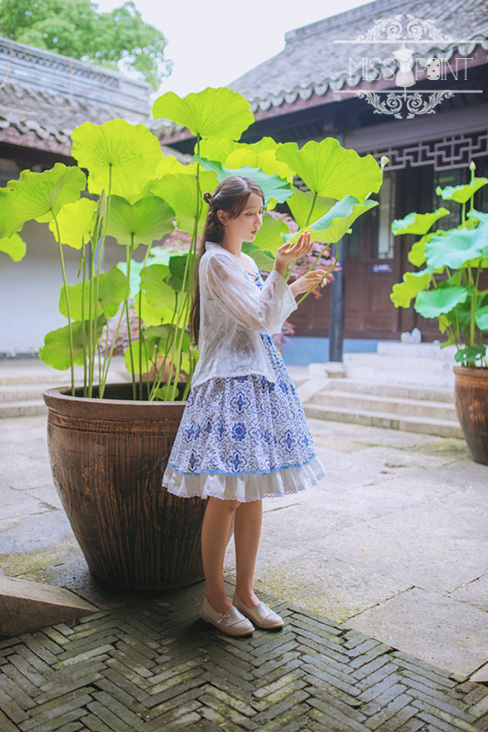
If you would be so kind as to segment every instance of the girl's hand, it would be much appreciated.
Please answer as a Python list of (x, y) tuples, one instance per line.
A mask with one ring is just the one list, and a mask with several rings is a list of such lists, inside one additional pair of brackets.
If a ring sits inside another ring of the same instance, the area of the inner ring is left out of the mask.
[(310, 241), (310, 233), (305, 230), (299, 237), (296, 243), (292, 245), (286, 243), (277, 249), (275, 260), (278, 265), (286, 266), (286, 265), (300, 257), (310, 253), (313, 245)]
[(290, 289), (295, 297), (299, 294), (310, 291), (319, 284), (323, 287), (330, 282), (333, 278), (331, 274), (324, 278), (327, 270), (323, 269), (314, 269), (304, 275), (289, 285)]

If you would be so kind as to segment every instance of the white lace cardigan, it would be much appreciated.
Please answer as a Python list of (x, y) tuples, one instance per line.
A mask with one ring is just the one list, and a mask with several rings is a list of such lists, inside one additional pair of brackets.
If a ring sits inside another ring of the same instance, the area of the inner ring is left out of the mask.
[[(259, 332), (265, 331), (272, 335), (280, 332), (284, 321), (297, 307), (294, 295), (282, 275), (276, 270), (271, 271), (261, 289), (240, 264), (237, 258), (219, 244), (207, 241), (199, 266), (200, 305), (199, 358), (192, 379), (192, 388), (211, 378), (246, 375), (253, 373), (264, 375), (269, 381), (275, 383), (276, 379)], [(250, 256), (243, 253), (253, 271), (258, 272), (256, 264)]]

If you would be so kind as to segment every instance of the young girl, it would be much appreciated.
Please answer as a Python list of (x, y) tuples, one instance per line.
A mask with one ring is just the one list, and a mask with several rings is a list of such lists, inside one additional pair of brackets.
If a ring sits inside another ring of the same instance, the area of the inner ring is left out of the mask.
[[(198, 266), (190, 323), (193, 340), (199, 347), (199, 359), (193, 375), (191, 389), (163, 479), (168, 491), (178, 496), (208, 498), (202, 529), (202, 556), (206, 587), (201, 617), (229, 635), (248, 635), (257, 627), (274, 629), (283, 626), (284, 620), (256, 597), (253, 583), (262, 517), (262, 498), (294, 493), (316, 484), (325, 474), (325, 468), (314, 452), (313, 440), (295, 387), (271, 334), (281, 333), (282, 324), (297, 307), (295, 296), (325, 282), (325, 270), (313, 270), (289, 285), (284, 278), (287, 264), (311, 251), (310, 234), (302, 234), (295, 245), (285, 244), (278, 248), (272, 272), (263, 280), (253, 259), (241, 251), (242, 243), (253, 241), (262, 223), (264, 196), (262, 189), (249, 177), (230, 175), (218, 185), (213, 195), (205, 194), (204, 199), (209, 207)], [(236, 589), (232, 603), (226, 595), (223, 579), (223, 562), (233, 516), (236, 557)]]

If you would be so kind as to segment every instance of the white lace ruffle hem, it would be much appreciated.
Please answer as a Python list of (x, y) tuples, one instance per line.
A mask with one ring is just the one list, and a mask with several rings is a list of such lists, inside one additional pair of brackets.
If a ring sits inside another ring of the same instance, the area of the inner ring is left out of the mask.
[(181, 497), (197, 497), (206, 498), (211, 496), (223, 499), (245, 502), (256, 500), (266, 497), (278, 497), (299, 492), (313, 486), (327, 474), (322, 462), (314, 455), (310, 461), (303, 465), (277, 469), (267, 473), (254, 473), (228, 474), (220, 472), (203, 472), (197, 475), (186, 475), (176, 470), (168, 464), (163, 477), (163, 486), (167, 486), (168, 492)]

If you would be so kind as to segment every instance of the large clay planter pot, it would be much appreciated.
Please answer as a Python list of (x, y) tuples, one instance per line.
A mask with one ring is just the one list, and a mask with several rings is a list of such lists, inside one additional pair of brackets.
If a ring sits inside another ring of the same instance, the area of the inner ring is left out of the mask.
[(474, 461), (484, 464), (488, 464), (488, 369), (461, 367), (454, 367), (455, 379), (455, 403), (457, 415), (467, 444)]
[(131, 588), (150, 589), (180, 587), (203, 580), (200, 542), (202, 522), (207, 501), (199, 498), (180, 498), (168, 493), (162, 486), (162, 478), (186, 402), (152, 402), (131, 400), (131, 384), (107, 384), (104, 399), (72, 397), (68, 387), (48, 389), (43, 395), (48, 409), (48, 445), (53, 479), (76, 538), (92, 573), (103, 580)]

